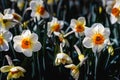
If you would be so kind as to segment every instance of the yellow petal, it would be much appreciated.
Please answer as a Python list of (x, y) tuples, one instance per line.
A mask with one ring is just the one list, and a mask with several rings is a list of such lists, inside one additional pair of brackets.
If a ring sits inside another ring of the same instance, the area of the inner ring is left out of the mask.
[(12, 79), (12, 75), (11, 72), (9, 72), (7, 78), (7, 80), (8, 80)]
[(12, 67), (13, 66), (6, 65), (8, 66), (4, 66), (0, 68), (0, 71), (4, 73), (7, 72), (9, 72)]

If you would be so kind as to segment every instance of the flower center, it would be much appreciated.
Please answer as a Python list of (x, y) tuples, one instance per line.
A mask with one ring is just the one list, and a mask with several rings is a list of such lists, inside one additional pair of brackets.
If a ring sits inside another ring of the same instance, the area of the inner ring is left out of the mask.
[(120, 10), (117, 8), (113, 8), (112, 10), (112, 14), (116, 17), (118, 17), (120, 13)]
[(84, 30), (84, 26), (79, 23), (77, 23), (76, 27), (75, 25), (76, 32), (83, 32)]
[(38, 14), (43, 15), (45, 12), (45, 8), (42, 6), (38, 6), (37, 11)]
[(2, 35), (0, 35), (0, 45), (2, 45), (4, 43)]
[(95, 34), (92, 39), (93, 39), (94, 44), (99, 45), (103, 43), (105, 39), (104, 40), (104, 36), (99, 33), (97, 34)]
[(18, 69), (14, 68), (10, 69), (10, 72), (13, 74), (18, 73), (20, 71)]
[(60, 29), (60, 24), (56, 23), (55, 23), (52, 28), (51, 30), (54, 32), (54, 31), (58, 32)]
[(31, 44), (32, 44), (29, 38), (26, 38), (22, 40), (21, 48), (22, 47), (24, 49), (26, 49), (31, 48)]

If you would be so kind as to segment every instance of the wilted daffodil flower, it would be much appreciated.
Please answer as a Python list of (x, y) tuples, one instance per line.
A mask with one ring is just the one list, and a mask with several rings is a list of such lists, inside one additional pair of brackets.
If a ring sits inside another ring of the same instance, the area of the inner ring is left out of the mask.
[(96, 23), (92, 25), (92, 27), (85, 30), (85, 37), (83, 41), (83, 43), (84, 47), (88, 48), (92, 48), (92, 49), (94, 53), (99, 52), (104, 48), (109, 41), (110, 32), (109, 28), (104, 28), (104, 26), (103, 25), (99, 23)]
[(23, 52), (24, 55), (28, 57), (31, 57), (32, 56), (32, 52), (35, 52), (40, 50), (41, 48), (41, 44), (38, 40), (38, 35), (34, 33), (31, 33), (30, 30), (24, 30), (21, 35), (18, 35), (13, 38), (14, 43), (14, 47), (15, 51), (19, 52)]
[(57, 18), (53, 17), (51, 22), (48, 22), (48, 37), (51, 37), (51, 33), (55, 32), (59, 32), (62, 28), (64, 24), (63, 21), (59, 21)]
[(61, 44), (60, 44), (60, 53), (57, 54), (55, 61), (55, 65), (65, 64), (69, 64), (72, 63), (72, 59), (65, 53), (64, 54), (62, 49), (63, 45)]
[(14, 23), (12, 19), (14, 18), (13, 17), (11, 14), (3, 15), (1, 12), (0, 14), (0, 27), (7, 29), (11, 28), (15, 25), (15, 21)]
[(32, 17), (37, 17), (38, 20), (40, 20), (40, 17), (44, 18), (48, 18), (49, 17), (49, 13), (47, 12), (45, 8), (42, 0), (34, 0), (30, 2), (30, 7), (32, 11), (31, 16)]
[(64, 64), (68, 64), (72, 63), (72, 59), (65, 53), (58, 53), (55, 60), (55, 65), (60, 65), (61, 63)]
[(84, 25), (86, 25), (86, 21), (84, 17), (79, 17), (78, 20), (74, 19), (71, 20), (71, 22), (70, 27), (74, 30), (72, 31), (76, 31), (75, 32), (76, 37), (79, 37), (80, 34), (80, 36), (84, 35), (84, 32), (87, 27)]
[(70, 65), (65, 65), (66, 68), (70, 68), (71, 70), (71, 76), (76, 80), (78, 80), (79, 76), (80, 71), (79, 73), (79, 67), (73, 64), (68, 64)]
[(11, 66), (7, 65), (2, 67), (1, 66), (0, 71), (4, 73), (8, 72), (7, 80), (14, 79), (12, 78), (16, 79), (22, 77), (24, 77), (24, 74), (22, 73), (26, 72), (25, 69), (19, 66), (12, 66), (14, 65)]
[(18, 20), (16, 21), (21, 21), (22, 17), (18, 14), (14, 12), (16, 11), (13, 9), (7, 8), (9, 9), (5, 9), (4, 12), (4, 19), (7, 19), (8, 17), (12, 17), (11, 18), (13, 21)]
[(11, 41), (13, 36), (12, 33), (7, 30), (6, 30), (2, 28), (0, 28), (0, 51), (8, 51), (9, 50), (9, 46), (8, 42), (10, 42)]

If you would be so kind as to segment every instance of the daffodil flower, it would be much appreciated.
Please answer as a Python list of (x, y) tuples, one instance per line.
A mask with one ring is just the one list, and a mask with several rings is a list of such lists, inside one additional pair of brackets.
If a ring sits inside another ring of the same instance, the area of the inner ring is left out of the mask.
[(109, 15), (110, 13), (110, 20), (112, 24), (115, 24), (116, 22), (120, 24), (120, 0), (109, 0), (111, 1), (107, 1), (107, 4), (106, 11)]
[(64, 64), (68, 64), (72, 63), (72, 59), (65, 53), (58, 53), (55, 60), (55, 65), (60, 65), (61, 63)]
[(47, 12), (45, 8), (42, 0), (34, 0), (30, 2), (30, 7), (32, 11), (31, 16), (32, 17), (37, 17), (38, 20), (40, 20), (40, 17), (44, 18), (48, 18), (49, 17), (49, 13)]
[(92, 27), (85, 30), (85, 37), (82, 43), (83, 43), (84, 47), (88, 48), (92, 48), (92, 49), (94, 53), (99, 52), (104, 48), (109, 41), (110, 32), (109, 28), (104, 28), (104, 26), (103, 25), (99, 23), (96, 23), (92, 25)]
[(13, 19), (14, 22), (14, 19), (18, 21), (21, 21), (22, 17), (18, 14), (14, 12), (16, 11), (13, 9), (7, 8), (9, 9), (5, 9), (4, 12), (4, 19), (8, 19), (8, 18)]
[(7, 80), (14, 79), (12, 78), (16, 79), (22, 77), (24, 77), (24, 74), (22, 73), (26, 72), (25, 69), (19, 66), (17, 66), (9, 65), (11, 66), (7, 65), (2, 67), (1, 66), (0, 71), (4, 73), (8, 72)]
[(51, 22), (48, 22), (48, 37), (51, 37), (51, 33), (58, 32), (62, 29), (64, 24), (63, 21), (59, 21), (57, 18), (53, 17)]
[(84, 25), (86, 25), (86, 21), (84, 17), (79, 17), (78, 20), (74, 19), (71, 20), (70, 27), (74, 30), (72, 31), (76, 31), (75, 32), (76, 37), (79, 37), (79, 35), (82, 36), (84, 35), (84, 32), (87, 27)]
[(13, 16), (8, 14), (9, 15), (5, 15), (5, 17), (1, 12), (0, 15), (0, 27), (7, 29), (8, 29), (12, 28), (15, 24), (12, 20)]
[(71, 76), (76, 80), (78, 80), (80, 72), (79, 71), (79, 67), (73, 64), (68, 64), (70, 65), (65, 65), (66, 68), (70, 68), (71, 70)]
[(30, 30), (24, 30), (21, 35), (18, 35), (13, 38), (14, 43), (14, 47), (15, 51), (19, 52), (23, 52), (24, 55), (28, 57), (31, 57), (32, 56), (32, 52), (35, 52), (40, 50), (41, 48), (41, 44), (38, 40), (38, 35), (34, 33), (31, 33)]
[(12, 33), (7, 30), (6, 30), (2, 28), (0, 28), (0, 51), (8, 51), (9, 50), (9, 46), (8, 42), (10, 42), (11, 41), (13, 36)]

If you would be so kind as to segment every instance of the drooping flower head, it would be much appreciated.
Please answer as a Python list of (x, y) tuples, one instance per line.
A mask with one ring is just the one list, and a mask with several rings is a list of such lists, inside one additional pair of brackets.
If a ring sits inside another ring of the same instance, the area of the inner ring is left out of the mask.
[(72, 63), (72, 59), (65, 53), (58, 53), (55, 60), (55, 65), (65, 64), (69, 64)]
[(73, 64), (68, 64), (70, 65), (65, 65), (66, 68), (70, 68), (71, 70), (71, 76), (76, 80), (78, 80), (80, 72), (79, 71), (79, 67)]
[(45, 8), (42, 0), (34, 0), (30, 2), (30, 7), (32, 11), (31, 16), (32, 17), (37, 17), (38, 21), (40, 18), (40, 17), (44, 18), (48, 18), (49, 16), (49, 15)]
[(13, 36), (12, 33), (7, 30), (6, 30), (2, 28), (0, 28), (0, 51), (8, 51), (9, 50), (9, 46), (8, 42), (10, 42), (11, 41)]
[(31, 57), (32, 56), (32, 52), (35, 52), (40, 50), (41, 48), (41, 44), (38, 40), (38, 35), (34, 33), (31, 33), (30, 30), (24, 30), (21, 35), (16, 36), (13, 38), (14, 44), (14, 49), (18, 52), (23, 52), (24, 55), (28, 57)]
[(15, 66), (11, 65), (13, 66), (5, 65), (7, 66), (4, 66), (0, 68), (0, 71), (4, 73), (8, 72), (7, 80), (14, 79), (12, 78), (16, 79), (22, 77), (24, 77), (24, 74), (22, 74), (26, 72), (25, 69), (19, 66)]
[(99, 52), (104, 48), (109, 41), (110, 32), (109, 28), (104, 28), (104, 26), (102, 24), (98, 23), (94, 23), (91, 28), (86, 29), (85, 32), (85, 39), (84, 37), (83, 43), (84, 47), (88, 48), (92, 48), (92, 49), (94, 53)]
[(64, 24), (63, 21), (59, 21), (57, 18), (53, 17), (51, 22), (48, 22), (48, 36), (51, 37), (51, 33), (58, 32), (61, 30)]
[(74, 30), (72, 31), (76, 31), (75, 32), (76, 37), (78, 37), (79, 34), (80, 36), (84, 35), (85, 28), (88, 28), (84, 25), (86, 25), (86, 21), (84, 17), (79, 17), (78, 20), (74, 19), (71, 20), (71, 22), (70, 27)]

